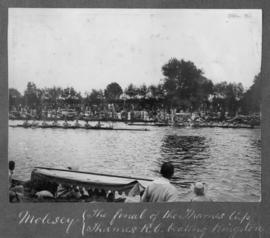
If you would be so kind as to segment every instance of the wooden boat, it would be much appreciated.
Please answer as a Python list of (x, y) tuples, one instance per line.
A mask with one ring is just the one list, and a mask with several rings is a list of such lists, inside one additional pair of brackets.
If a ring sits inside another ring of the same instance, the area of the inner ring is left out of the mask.
[(68, 126), (64, 126), (58, 125), (60, 126), (48, 125), (43, 125), (45, 126), (40, 125), (33, 127), (31, 125), (27, 126), (22, 124), (17, 124), (19, 125), (9, 125), (10, 127), (15, 128), (19, 127), (24, 128), (34, 128), (51, 129), (78, 129), (95, 130), (108, 130), (125, 131), (149, 131), (149, 129), (145, 128), (115, 128), (111, 127), (95, 126), (84, 127), (82, 126), (71, 126), (73, 125)]
[(126, 123), (127, 125), (132, 126), (154, 126), (154, 124), (152, 123)]
[(169, 124), (168, 123), (158, 122), (153, 124), (154, 126), (163, 127), (169, 126)]
[[(42, 198), (42, 201), (54, 201), (56, 202), (63, 201), (67, 202), (80, 201), (88, 202), (97, 201), (107, 201), (108, 194), (113, 194), (114, 198), (115, 193), (133, 196), (139, 195), (152, 180), (152, 179), (132, 177), (115, 175), (94, 173), (95, 172), (88, 172), (59, 169), (40, 167), (33, 168), (31, 175), (31, 180), (26, 182), (15, 182), (18, 184), (23, 184), (25, 188), (24, 197), (23, 201), (41, 201), (41, 200), (37, 198), (36, 194), (52, 194), (48, 197)], [(73, 190), (82, 191), (86, 191), (87, 195), (82, 196), (82, 192), (79, 197), (74, 196), (64, 197), (59, 196), (59, 187), (65, 188), (67, 193)], [(112, 201), (119, 202), (116, 199)], [(123, 199), (119, 201), (125, 201)]]

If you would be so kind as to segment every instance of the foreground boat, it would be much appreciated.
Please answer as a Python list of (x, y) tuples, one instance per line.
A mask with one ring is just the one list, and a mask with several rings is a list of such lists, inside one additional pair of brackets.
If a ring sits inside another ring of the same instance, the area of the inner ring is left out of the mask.
[[(104, 202), (108, 201), (113, 202), (123, 202), (125, 199), (125, 194), (131, 197), (138, 196), (142, 193), (147, 185), (152, 181), (151, 179), (123, 176), (104, 174), (89, 172), (75, 171), (62, 169), (58, 169), (39, 167), (35, 167), (31, 174), (31, 180), (26, 182), (18, 182), (16, 183), (24, 185), (24, 195), (22, 200), (28, 202), (52, 201), (59, 202), (68, 202), (73, 201), (81, 202), (79, 201), (88, 202), (96, 202), (100, 201)], [(117, 198), (115, 194), (122, 194), (123, 196)]]

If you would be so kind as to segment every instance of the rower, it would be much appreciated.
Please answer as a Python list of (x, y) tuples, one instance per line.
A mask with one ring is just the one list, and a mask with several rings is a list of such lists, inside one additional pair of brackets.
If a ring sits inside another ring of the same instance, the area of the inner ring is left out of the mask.
[(99, 120), (98, 123), (97, 122), (96, 127), (100, 128), (101, 126), (101, 124)]
[(38, 126), (38, 121), (37, 123), (35, 117), (34, 120), (32, 122), (32, 126)]
[(78, 118), (77, 118), (75, 123), (75, 127), (81, 127), (81, 125), (78, 121)]
[(28, 122), (28, 119), (26, 119), (23, 124), (23, 126), (30, 126)]
[(67, 121), (67, 120), (66, 118), (63, 124), (64, 127), (69, 127), (70, 125)]
[(52, 124), (54, 126), (59, 126), (59, 123), (57, 122), (57, 118), (55, 118)]
[(43, 126), (48, 126), (48, 125), (45, 120), (43, 120), (41, 126), (42, 126), (45, 127)]
[(85, 126), (86, 128), (90, 128), (91, 127), (88, 122), (88, 121), (87, 119)]

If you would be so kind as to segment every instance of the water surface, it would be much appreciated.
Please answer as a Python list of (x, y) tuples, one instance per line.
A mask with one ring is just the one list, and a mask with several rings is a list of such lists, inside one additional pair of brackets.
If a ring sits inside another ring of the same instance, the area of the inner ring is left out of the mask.
[[(196, 129), (188, 128), (154, 127), (148, 127), (151, 131), (116, 131), (73, 129), (41, 129), (9, 128), (9, 160), (16, 161), (16, 174), (19, 179), (25, 180), (29, 179), (32, 169), (36, 166), (41, 166), (59, 168), (75, 165), (79, 166), (80, 170), (121, 175), (141, 177), (158, 177), (160, 165), (165, 161), (172, 161), (175, 166), (175, 174), (173, 181), (179, 192), (179, 199), (186, 202), (189, 198), (190, 185), (197, 181), (205, 182), (207, 186), (207, 194), (215, 201), (259, 201), (261, 194), (261, 162), (260, 155), (261, 147), (260, 140), (261, 136), (260, 129), (201, 128)], [(128, 126), (123, 123), (114, 123), (114, 127), (142, 128), (139, 126)], [(22, 122), (12, 120), (9, 124), (17, 124)]]

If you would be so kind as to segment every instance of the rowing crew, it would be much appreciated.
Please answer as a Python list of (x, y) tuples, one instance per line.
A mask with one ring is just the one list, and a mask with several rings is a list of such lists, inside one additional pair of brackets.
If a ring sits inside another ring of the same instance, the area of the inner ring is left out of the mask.
[[(61, 124), (56, 120), (54, 120), (52, 124), (48, 124), (44, 119), (41, 124), (40, 126), (39, 123), (34, 120), (33, 119), (32, 123), (29, 123), (28, 120), (24, 120), (26, 121), (22, 124), (25, 127), (40, 127), (38, 126), (45, 127), (61, 127)], [(83, 127), (79, 122), (77, 118), (74, 125), (70, 124), (65, 118), (65, 120), (62, 125), (62, 127), (67, 128), (73, 127), (80, 128), (80, 127), (83, 128)], [(87, 120), (84, 126), (86, 128), (93, 128), (93, 127), (97, 128), (101, 128), (102, 126), (102, 125), (99, 120), (98, 122), (95, 126), (91, 126), (88, 122)]]

